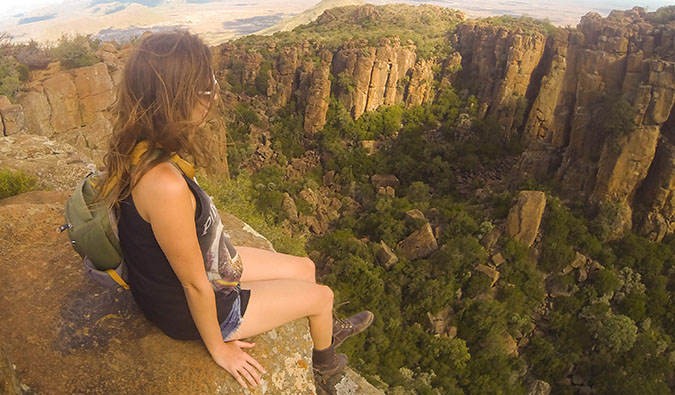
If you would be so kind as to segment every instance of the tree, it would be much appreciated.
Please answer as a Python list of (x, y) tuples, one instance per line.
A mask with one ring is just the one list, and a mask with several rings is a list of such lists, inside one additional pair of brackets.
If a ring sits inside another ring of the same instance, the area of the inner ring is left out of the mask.
[(599, 321), (599, 326), (597, 331), (599, 346), (600, 350), (615, 354), (623, 353), (631, 349), (637, 337), (637, 327), (632, 319), (624, 315), (611, 315)]

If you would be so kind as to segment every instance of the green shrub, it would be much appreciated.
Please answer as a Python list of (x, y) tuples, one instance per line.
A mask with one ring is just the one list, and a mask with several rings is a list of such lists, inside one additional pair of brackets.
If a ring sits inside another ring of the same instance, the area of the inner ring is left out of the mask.
[(5, 169), (0, 171), (0, 199), (2, 199), (22, 193), (33, 190), (37, 182), (37, 177), (29, 175), (19, 170), (13, 170)]
[(594, 273), (592, 277), (593, 282), (593, 286), (594, 286), (599, 295), (610, 294), (616, 291), (620, 286), (620, 282), (616, 275), (612, 270), (607, 269), (603, 269)]
[[(591, 109), (591, 120), (588, 128), (601, 138), (610, 138), (615, 140), (620, 137), (628, 134), (635, 130), (637, 126), (635, 120), (637, 112), (636, 108), (623, 98), (619, 92), (605, 92), (600, 94), (596, 94), (592, 101), (593, 105)], [(599, 160), (601, 152), (597, 149), (596, 156), (596, 160)]]
[(69, 69), (87, 66), (90, 66), (98, 62), (97, 58), (94, 56), (93, 49), (89, 36), (78, 34), (71, 36), (63, 34), (58, 41), (56, 46), (51, 49), (51, 54), (54, 58), (59, 60), (62, 66)]
[(27, 82), (29, 78), (29, 72), (28, 67), (22, 64), (21, 64), (17, 67), (18, 77), (19, 81), (23, 82)]
[(15, 65), (9, 58), (0, 59), (0, 95), (4, 95), (12, 99), (18, 90), (21, 84), (20, 79), (20, 74)]
[(520, 28), (524, 33), (529, 34), (535, 32), (539, 32), (545, 35), (553, 35), (557, 29), (548, 19), (541, 20), (526, 16), (516, 17), (508, 15), (503, 15), (501, 16), (485, 18), (485, 23), (488, 23), (493, 26), (499, 26), (511, 29)]

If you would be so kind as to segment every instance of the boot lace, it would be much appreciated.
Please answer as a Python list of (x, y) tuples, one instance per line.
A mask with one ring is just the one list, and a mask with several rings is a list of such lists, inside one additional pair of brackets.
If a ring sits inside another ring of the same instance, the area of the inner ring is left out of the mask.
[(346, 301), (334, 306), (333, 311), (333, 316), (334, 324), (342, 330), (343, 329), (349, 329), (353, 328), (353, 324), (349, 321), (346, 319), (338, 318), (337, 314), (336, 312), (338, 308), (344, 305), (349, 303), (349, 301)]

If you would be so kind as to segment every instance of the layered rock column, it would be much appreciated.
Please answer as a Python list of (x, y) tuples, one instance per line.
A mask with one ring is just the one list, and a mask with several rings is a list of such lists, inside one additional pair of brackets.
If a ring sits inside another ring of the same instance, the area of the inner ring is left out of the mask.
[(514, 124), (514, 120), (519, 104), (525, 97), (529, 88), (533, 73), (540, 62), (544, 53), (546, 37), (537, 31), (525, 32), (520, 29), (512, 30), (494, 25), (468, 22), (459, 26), (453, 38), (462, 57), (463, 76), (473, 81), (476, 85), (477, 97), (483, 105), (482, 115), (494, 115), (502, 126), (505, 135), (511, 135)]
[[(539, 180), (547, 179), (552, 172), (561, 183), (564, 196), (572, 198), (581, 198), (595, 204), (606, 202), (620, 205), (620, 221), (624, 230), (630, 229), (635, 216), (651, 219), (646, 224), (636, 224), (637, 228), (643, 228), (645, 234), (662, 235), (670, 229), (669, 220), (670, 214), (663, 214), (664, 201), (655, 190), (668, 187), (667, 166), (660, 165), (654, 160), (656, 152), (660, 152), (659, 164), (667, 163), (666, 155), (672, 155), (672, 151), (659, 145), (668, 144), (672, 124), (670, 120), (675, 99), (675, 67), (670, 30), (652, 23), (643, 9), (636, 8), (629, 11), (614, 11), (605, 19), (591, 12), (582, 19), (576, 31), (559, 29), (549, 41), (547, 55), (543, 59), (544, 75), (524, 128), (528, 146), (514, 175), (521, 180), (531, 176)], [(608, 136), (593, 126), (597, 111), (597, 100), (602, 95), (617, 95), (631, 104), (637, 110), (635, 131), (622, 135)], [(633, 213), (636, 206), (647, 212)], [(641, 188), (643, 182), (650, 187)]]

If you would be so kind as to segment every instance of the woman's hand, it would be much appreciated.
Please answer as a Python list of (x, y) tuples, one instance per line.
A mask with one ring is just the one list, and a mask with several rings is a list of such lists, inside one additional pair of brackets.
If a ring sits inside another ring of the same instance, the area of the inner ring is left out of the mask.
[(241, 348), (252, 348), (256, 344), (237, 340), (229, 342), (223, 342), (221, 346), (211, 354), (215, 362), (230, 373), (244, 388), (248, 388), (244, 380), (244, 378), (254, 387), (260, 383), (260, 374), (265, 372), (262, 366), (251, 356)]

